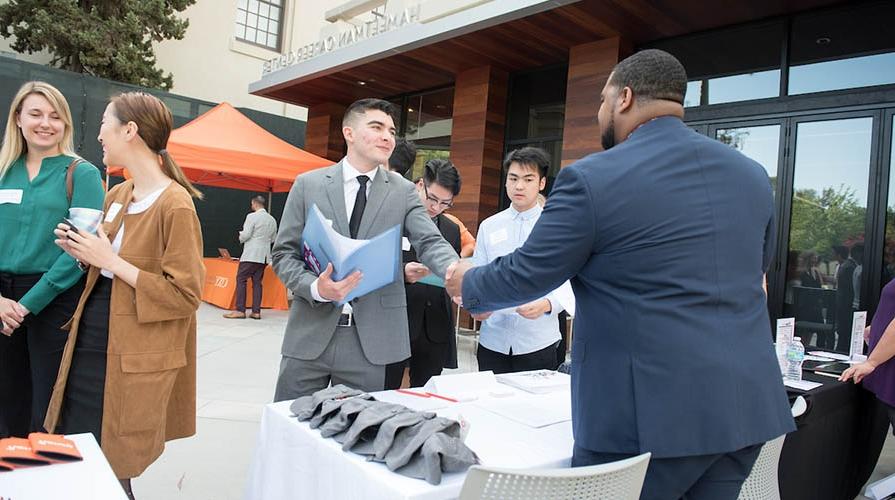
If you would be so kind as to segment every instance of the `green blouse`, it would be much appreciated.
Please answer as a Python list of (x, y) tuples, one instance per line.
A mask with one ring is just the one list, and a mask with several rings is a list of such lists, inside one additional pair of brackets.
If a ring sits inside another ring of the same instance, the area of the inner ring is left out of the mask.
[[(43, 159), (39, 173), (34, 179), (29, 181), (24, 154), (11, 167), (0, 181), (0, 272), (19, 275), (30, 274), (43, 274), (39, 282), (18, 301), (33, 314), (37, 314), (58, 295), (75, 284), (82, 275), (75, 260), (55, 244), (53, 231), (62, 218), (67, 216), (69, 208), (65, 184), (66, 171), (73, 158), (63, 155)], [(73, 178), (73, 192), (71, 206), (102, 210), (105, 193), (98, 168), (82, 162), (76, 168)]]

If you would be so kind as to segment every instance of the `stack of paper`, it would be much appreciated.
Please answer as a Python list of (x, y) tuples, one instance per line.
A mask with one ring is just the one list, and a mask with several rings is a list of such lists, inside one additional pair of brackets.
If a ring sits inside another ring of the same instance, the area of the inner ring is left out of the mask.
[(534, 370), (532, 371), (510, 373), (497, 375), (497, 381), (504, 384), (532, 393), (541, 394), (564, 390), (568, 390), (570, 386), (570, 379), (569, 375), (549, 370)]

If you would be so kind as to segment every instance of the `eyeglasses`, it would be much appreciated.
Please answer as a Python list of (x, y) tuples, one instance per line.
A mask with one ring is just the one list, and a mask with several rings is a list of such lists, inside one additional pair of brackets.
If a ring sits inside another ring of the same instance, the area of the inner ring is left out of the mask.
[(427, 201), (431, 204), (436, 205), (441, 208), (445, 210), (452, 208), (453, 204), (453, 200), (442, 200), (429, 193), (425, 181), (423, 181), (422, 184)]

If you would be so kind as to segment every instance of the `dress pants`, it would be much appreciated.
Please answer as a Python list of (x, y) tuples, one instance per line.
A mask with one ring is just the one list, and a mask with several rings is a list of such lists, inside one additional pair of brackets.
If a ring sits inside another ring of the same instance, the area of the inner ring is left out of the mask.
[[(60, 329), (72, 316), (84, 287), (84, 279), (60, 294), (36, 315), (28, 315), (22, 325), (9, 336), (0, 334), (0, 437), (13, 436), (25, 437), (28, 433), (43, 430), (43, 423), (69, 332)], [(13, 275), (0, 273), (0, 293), (5, 298), (18, 301), (38, 282), (42, 275)]]
[(496, 374), (543, 369), (554, 370), (558, 367), (556, 351), (559, 343), (558, 341), (542, 349), (529, 353), (517, 355), (513, 354), (511, 349), (509, 354), (496, 352), (478, 345), (477, 356), (479, 371), (491, 370)]
[(281, 360), (280, 371), (275, 390), (274, 402), (291, 400), (308, 395), (332, 385), (344, 384), (349, 387), (367, 392), (371, 392), (400, 387), (404, 363), (381, 365), (371, 363), (364, 354), (355, 326), (337, 326), (332, 338), (322, 354), (313, 360), (300, 359), (284, 355)]
[(79, 326), (61, 410), (59, 426), (57, 432), (63, 434), (72, 434), (89, 432), (93, 434), (98, 443), (102, 443), (102, 427), (107, 359), (112, 279), (100, 277), (86, 302)]
[[(751, 471), (764, 443), (760, 443), (729, 453), (669, 458), (651, 458), (647, 471), (640, 499), (645, 500), (734, 500), (738, 498), (742, 484)], [(632, 457), (634, 454), (605, 453), (588, 450), (575, 445), (573, 451), (572, 466), (577, 467), (607, 463)]]
[(262, 292), (262, 286), (263, 274), (267, 264), (252, 262), (239, 262), (236, 280), (236, 311), (243, 313), (246, 309), (247, 281), (251, 277), (253, 286), (252, 307), (252, 312), (258, 314), (261, 312)]

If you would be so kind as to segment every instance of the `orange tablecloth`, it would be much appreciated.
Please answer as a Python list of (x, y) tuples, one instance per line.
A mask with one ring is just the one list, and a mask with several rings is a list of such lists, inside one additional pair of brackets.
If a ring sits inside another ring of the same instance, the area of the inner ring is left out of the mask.
[[(236, 279), (239, 261), (220, 258), (205, 258), (206, 278), (202, 296), (202, 300), (228, 310), (234, 309), (236, 300)], [(263, 287), (262, 308), (289, 310), (286, 288), (273, 272), (272, 268), (268, 265), (264, 272), (262, 283)], [(247, 283), (246, 298), (246, 307), (251, 307), (252, 299), (252, 282), (250, 278)]]

